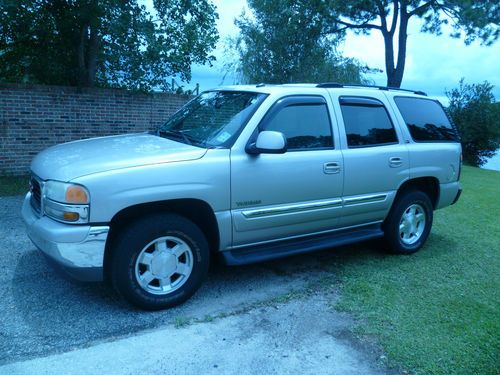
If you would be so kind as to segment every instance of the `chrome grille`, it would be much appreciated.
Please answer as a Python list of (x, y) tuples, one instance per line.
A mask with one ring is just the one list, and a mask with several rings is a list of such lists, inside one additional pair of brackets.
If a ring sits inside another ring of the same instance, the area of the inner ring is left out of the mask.
[(39, 213), (41, 212), (41, 186), (39, 181), (33, 176), (32, 176), (30, 180), (31, 204), (34, 210)]

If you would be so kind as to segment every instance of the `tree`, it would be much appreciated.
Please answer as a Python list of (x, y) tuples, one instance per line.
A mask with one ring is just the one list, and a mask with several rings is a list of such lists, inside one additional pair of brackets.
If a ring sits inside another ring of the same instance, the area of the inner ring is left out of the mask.
[(441, 35), (443, 25), (451, 23), (452, 29), (451, 37), (459, 37), (465, 34), (465, 43), (468, 44), (479, 38), (483, 44), (490, 45), (498, 38), (500, 31), (498, 26), (500, 19), (500, 3), (494, 0), (358, 0), (340, 1), (332, 0), (332, 12), (336, 13), (336, 23), (329, 31), (334, 32), (341, 32), (350, 29), (360, 33), (367, 33), (374, 29), (382, 33), (385, 49), (385, 63), (388, 86), (400, 87), (404, 73), (407, 49), (408, 27), (411, 18), (419, 18), (423, 20), (422, 31)]
[(207, 0), (153, 0), (155, 11), (150, 12), (136, 0), (2, 0), (0, 7), (0, 80), (18, 82), (88, 86), (95, 85), (150, 90), (154, 88), (169, 88), (168, 76), (178, 75), (183, 81), (191, 78), (191, 64), (212, 62), (215, 58), (208, 53), (213, 49), (218, 38), (215, 22), (218, 16), (213, 5)]
[(459, 130), (462, 140), (464, 162), (476, 166), (480, 166), (486, 162), (486, 159), (492, 157), (500, 147), (500, 103), (495, 103), (495, 99), (492, 92), (493, 86), (487, 82), (479, 84), (465, 84), (463, 78), (460, 82), (459, 87), (446, 92), (446, 94), (450, 102), (448, 109), (449, 113)]
[(236, 64), (232, 66), (244, 82), (288, 83), (295, 82), (311, 82), (334, 81), (355, 83), (361, 81), (361, 73), (368, 71), (368, 67), (363, 67), (355, 60), (341, 57), (336, 51), (336, 46), (341, 36), (335, 35), (325, 37), (323, 33), (329, 12), (326, 2), (319, 0), (305, 1), (283, 0), (249, 0), (248, 4), (252, 10), (253, 18), (243, 14), (235, 22), (240, 29), (239, 37), (232, 41), (233, 47), (236, 51)]

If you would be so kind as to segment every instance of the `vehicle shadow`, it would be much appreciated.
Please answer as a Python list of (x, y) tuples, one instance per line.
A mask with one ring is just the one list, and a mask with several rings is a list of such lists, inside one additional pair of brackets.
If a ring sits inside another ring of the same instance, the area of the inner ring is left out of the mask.
[(425, 248), (411, 257), (399, 257), (385, 253), (385, 246), (382, 241), (373, 241), (252, 265), (237, 267), (228, 267), (218, 262), (213, 262), (206, 282), (194, 297), (179, 307), (157, 312), (144, 312), (128, 305), (108, 286), (103, 283), (78, 283), (55, 270), (37, 250), (26, 251), (19, 257), (11, 283), (4, 288), (0, 313), (4, 317), (0, 341), (0, 363), (69, 350), (98, 341), (125, 336), (141, 331), (169, 324), (176, 324), (193, 319), (203, 320), (223, 314), (231, 313), (295, 291), (303, 290), (326, 278), (330, 285), (336, 282), (343, 269), (353, 264), (383, 262), (383, 272), (390, 272), (391, 267), (398, 267), (403, 262), (418, 262), (425, 257), (440, 257), (449, 246), (437, 246), (444, 242), (448, 243), (451, 239), (433, 234)]
[(216, 262), (211, 268), (208, 279), (195, 296), (181, 306), (167, 310), (154, 312), (145, 312), (128, 305), (105, 283), (82, 283), (71, 280), (64, 274), (56, 271), (40, 252), (32, 249), (24, 252), (18, 257), (11, 281), (7, 280), (1, 293), (0, 312), (3, 321), (0, 332), (0, 363), (7, 362), (54, 352), (65, 351), (94, 342), (123, 336), (168, 324), (176, 324), (180, 321), (192, 319), (202, 320), (222, 314), (231, 313), (293, 291), (305, 289), (310, 283), (327, 274), (321, 257), (311, 255), (241, 267), (228, 267)]

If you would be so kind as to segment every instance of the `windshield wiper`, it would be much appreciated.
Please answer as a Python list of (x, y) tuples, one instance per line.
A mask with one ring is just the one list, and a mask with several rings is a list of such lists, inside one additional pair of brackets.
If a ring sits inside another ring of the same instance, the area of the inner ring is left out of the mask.
[(168, 136), (168, 135), (176, 137), (178, 140), (179, 136), (186, 143), (190, 145), (193, 145), (193, 140), (191, 139), (185, 134), (181, 131), (167, 130), (162, 130), (158, 129), (158, 135), (161, 136), (165, 135)]

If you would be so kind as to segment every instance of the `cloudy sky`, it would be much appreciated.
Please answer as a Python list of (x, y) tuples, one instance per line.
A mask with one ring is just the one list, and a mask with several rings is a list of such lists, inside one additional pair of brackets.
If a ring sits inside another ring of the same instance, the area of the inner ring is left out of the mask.
[[(467, 46), (459, 39), (452, 39), (445, 34), (441, 36), (420, 33), (417, 19), (413, 19), (410, 26), (405, 74), (402, 86), (425, 91), (430, 95), (444, 100), (444, 89), (450, 89), (457, 86), (460, 78), (464, 77), (467, 83), (478, 83), (487, 80), (495, 86), (494, 92), (497, 100), (500, 100), (500, 41), (489, 47), (481, 46), (479, 41)], [(245, 0), (213, 0), (219, 13), (218, 28), (220, 35), (220, 41), (215, 52), (217, 60), (213, 67), (203, 66), (194, 66), (192, 80), (186, 87), (190, 87), (198, 83), (203, 91), (223, 84), (233, 84), (231, 77), (223, 82), (226, 44), (226, 39), (237, 34), (239, 29), (234, 25), (234, 19), (240, 15), (244, 9), (248, 9)], [(354, 57), (373, 68), (384, 69), (384, 46), (380, 32), (376, 31), (369, 36), (348, 35), (342, 47), (343, 54), (347, 57)], [(369, 75), (379, 85), (386, 85), (385, 73)]]

